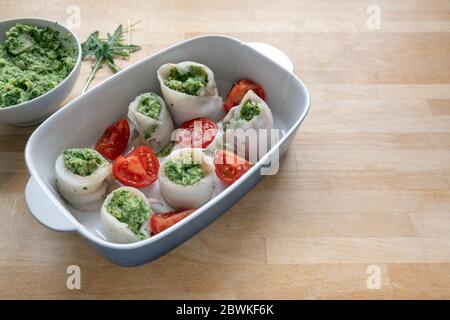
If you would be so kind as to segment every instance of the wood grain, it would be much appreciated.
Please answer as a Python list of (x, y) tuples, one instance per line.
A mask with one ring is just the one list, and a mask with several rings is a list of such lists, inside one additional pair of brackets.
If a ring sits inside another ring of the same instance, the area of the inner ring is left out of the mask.
[[(201, 34), (222, 33), (245, 40), (268, 42), (286, 52), (294, 62), (296, 72), (309, 88), (313, 101), (310, 113), (295, 138), (277, 176), (266, 177), (255, 189), (213, 224), (189, 241), (153, 263), (133, 269), (125, 269), (110, 264), (75, 234), (52, 232), (39, 225), (28, 212), (23, 193), (28, 176), (23, 157), (25, 144), (33, 129), (0, 125), (0, 292), (0, 298), (138, 298), (142, 299), (193, 298), (286, 298), (305, 299), (450, 298), (450, 2), (439, 0), (376, 0), (381, 12), (381, 30), (367, 29), (367, 8), (374, 1), (364, 0), (334, 1), (293, 0), (271, 1), (182, 1), (170, 0), (148, 1), (22, 1), (0, 0), (0, 19), (24, 16), (40, 16), (67, 23), (69, 5), (79, 6), (81, 15), (81, 27), (74, 30), (82, 40), (93, 30), (111, 31), (121, 22), (142, 20), (131, 39), (144, 47), (128, 60), (118, 61), (124, 67), (176, 42)], [(66, 289), (66, 267), (73, 264), (80, 266), (82, 274), (82, 290)], [(377, 265), (381, 272), (381, 289), (367, 289), (368, 265)], [(83, 63), (81, 76), (67, 101), (79, 95), (90, 68), (90, 63)], [(95, 85), (110, 76), (110, 71), (105, 67), (94, 80)]]

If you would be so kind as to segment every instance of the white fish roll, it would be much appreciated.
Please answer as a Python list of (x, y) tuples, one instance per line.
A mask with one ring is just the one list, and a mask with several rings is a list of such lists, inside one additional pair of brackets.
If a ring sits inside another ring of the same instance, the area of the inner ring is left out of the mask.
[(182, 209), (195, 209), (200, 207), (211, 199), (214, 189), (214, 183), (215, 169), (212, 160), (202, 152), (202, 149), (196, 148), (183, 148), (174, 151), (163, 161), (160, 167), (159, 178), (159, 183), (161, 194), (168, 204), (177, 210)]
[(230, 128), (231, 129), (273, 129), (273, 119), (271, 111), (266, 102), (257, 95), (250, 89), (243, 98), (240, 104), (232, 108), (223, 120), (223, 124), (226, 129)]
[(95, 211), (99, 210), (108, 192), (109, 185), (108, 181), (104, 181), (100, 187), (96, 190), (89, 193), (66, 193), (60, 192), (64, 199), (70, 203), (72, 207), (78, 210), (83, 211)]
[(84, 211), (89, 211), (98, 210), (106, 195), (111, 175), (111, 165), (101, 154), (94, 150), (90, 149), (66, 149), (57, 159), (55, 163), (56, 185), (63, 198), (71, 204), (74, 208)]
[(129, 104), (128, 118), (133, 122), (140, 136), (140, 141), (147, 145), (155, 152), (159, 152), (169, 145), (171, 141), (171, 135), (174, 129), (173, 121), (164, 101), (161, 97), (154, 93), (145, 93), (136, 97), (134, 101)]
[(189, 120), (200, 117), (206, 117), (215, 121), (220, 121), (225, 114), (223, 107), (223, 100), (218, 94), (213, 72), (205, 65), (194, 62), (187, 61), (176, 64), (169, 63), (161, 66), (157, 72), (162, 94), (167, 103), (176, 125), (178, 126)]
[(152, 213), (147, 197), (142, 192), (135, 188), (129, 187), (120, 187), (109, 194), (102, 205), (101, 212), (101, 220), (104, 227), (105, 234), (109, 241), (120, 243), (130, 243), (139, 241), (150, 237), (148, 223)]
[[(258, 147), (260, 135), (259, 129), (273, 129), (273, 117), (270, 109), (263, 99), (262, 99), (251, 90), (246, 93), (240, 104), (232, 108), (224, 118), (221, 126), (224, 132), (221, 139), (217, 141), (215, 146), (217, 149), (224, 148), (234, 152), (245, 152), (245, 156), (242, 154), (239, 155), (248, 158), (250, 148), (253, 148), (254, 154), (258, 154)], [(268, 136), (264, 138), (270, 139), (270, 132), (267, 130)], [(227, 131), (231, 129), (234, 131)], [(254, 161), (257, 159), (250, 159)], [(228, 133), (235, 132), (232, 134)]]

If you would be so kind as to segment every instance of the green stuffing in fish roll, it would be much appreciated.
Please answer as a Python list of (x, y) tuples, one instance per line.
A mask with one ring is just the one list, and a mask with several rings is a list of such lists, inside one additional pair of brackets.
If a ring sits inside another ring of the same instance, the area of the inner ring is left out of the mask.
[(149, 237), (141, 232), (141, 228), (144, 222), (147, 221), (151, 213), (150, 207), (139, 197), (128, 190), (119, 189), (113, 192), (113, 195), (106, 207), (107, 211), (118, 220), (121, 222), (126, 223), (131, 231), (142, 240)]
[(208, 77), (205, 71), (201, 67), (192, 65), (189, 68), (188, 72), (182, 74), (176, 67), (171, 68), (168, 78), (164, 81), (167, 86), (172, 89), (189, 95), (196, 96), (198, 91), (206, 86), (208, 81)]
[(81, 176), (89, 176), (95, 172), (105, 161), (98, 153), (90, 149), (84, 148), (74, 148), (72, 149), (67, 149), (63, 151), (64, 164), (67, 169), (74, 174)]
[(158, 120), (161, 112), (161, 106), (157, 96), (153, 93), (146, 93), (141, 96), (137, 107), (137, 111), (142, 114), (156, 120)]
[(180, 185), (192, 185), (202, 180), (206, 176), (205, 171), (200, 164), (194, 161), (193, 157), (189, 156), (181, 159), (171, 160), (166, 163), (165, 169), (165, 173), (168, 178), (173, 182)]

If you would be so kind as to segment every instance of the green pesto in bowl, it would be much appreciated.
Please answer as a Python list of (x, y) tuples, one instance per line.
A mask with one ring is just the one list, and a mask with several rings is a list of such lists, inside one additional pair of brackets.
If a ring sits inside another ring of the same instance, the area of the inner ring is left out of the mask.
[(74, 43), (70, 42), (70, 34), (62, 34), (48, 27), (40, 27), (18, 23), (6, 32), (6, 40), (0, 44), (0, 108), (4, 108), (20, 104), (31, 100), (44, 94), (54, 88), (66, 78), (75, 66), (77, 57), (77, 49)]

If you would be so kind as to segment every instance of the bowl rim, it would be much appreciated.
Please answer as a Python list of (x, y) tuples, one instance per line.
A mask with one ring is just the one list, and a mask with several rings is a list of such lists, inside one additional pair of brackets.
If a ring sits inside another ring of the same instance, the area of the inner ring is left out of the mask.
[(121, 76), (122, 73), (129, 72), (156, 56), (165, 54), (168, 51), (186, 44), (193, 41), (197, 41), (205, 39), (218, 39), (228, 41), (244, 46), (255, 54), (260, 55), (263, 60), (270, 64), (276, 64), (287, 77), (293, 78), (293, 81), (297, 83), (305, 95), (305, 108), (301, 114), (295, 122), (269, 151), (248, 171), (235, 183), (228, 187), (215, 197), (199, 208), (193, 213), (170, 228), (156, 235), (144, 240), (126, 244), (116, 243), (103, 239), (93, 234), (71, 214), (71, 212), (65, 208), (55, 196), (43, 180), (35, 167), (31, 151), (31, 147), (49, 122), (54, 121), (63, 116), (71, 109), (63, 107), (52, 115), (37, 128), (30, 137), (25, 148), (25, 161), (28, 169), (32, 177), (48, 196), (48, 200), (59, 209), (61, 214), (65, 215), (68, 220), (74, 224), (74, 230), (92, 243), (103, 248), (115, 250), (131, 250), (143, 247), (148, 246), (157, 241), (168, 236), (198, 216), (206, 211), (225, 198), (251, 176), (257, 173), (264, 164), (268, 162), (277, 149), (289, 139), (298, 128), (305, 118), (309, 111), (311, 102), (310, 94), (304, 83), (295, 74), (288, 71), (280, 65), (239, 39), (224, 35), (208, 34), (181, 41), (149, 55), (109, 77), (98, 84), (84, 94), (77, 97), (65, 105), (68, 106), (75, 105), (83, 96), (95, 94), (98, 88), (106, 86), (114, 79)]
[(8, 112), (8, 110), (13, 110), (21, 108), (27, 107), (27, 105), (41, 100), (50, 95), (55, 91), (66, 83), (77, 71), (81, 64), (82, 60), (82, 50), (80, 41), (74, 32), (62, 24), (55, 20), (45, 18), (35, 17), (22, 17), (20, 18), (15, 18), (0, 20), (0, 24), (14, 22), (18, 23), (23, 22), (26, 24), (28, 23), (24, 21), (31, 21), (27, 24), (32, 24), (31, 20), (38, 20), (49, 24), (48, 27), (56, 24), (63, 28), (72, 38), (75, 42), (78, 50), (76, 63), (69, 74), (57, 85), (53, 88), (43, 94), (28, 101), (23, 102), (19, 104), (14, 105), (0, 108), (0, 112)]

